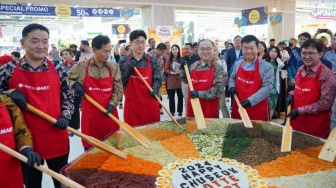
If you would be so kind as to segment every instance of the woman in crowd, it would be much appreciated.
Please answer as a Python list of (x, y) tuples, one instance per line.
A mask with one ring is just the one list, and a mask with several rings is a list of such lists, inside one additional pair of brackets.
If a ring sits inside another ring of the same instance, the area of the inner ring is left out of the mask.
[[(81, 97), (75, 94), (74, 95), (74, 108), (75, 106), (74, 112), (71, 117), (71, 119), (69, 125), (71, 127), (77, 130), (80, 128), (80, 112), (79, 110), (81, 101)], [(64, 49), (62, 52), (63, 63), (62, 65), (64, 69), (68, 72), (73, 66), (75, 63), (76, 62), (72, 59), (74, 55), (72, 50), (70, 49)], [(74, 136), (74, 134), (73, 133), (69, 133), (69, 136)], [(79, 52), (81, 53), (80, 50)]]
[(278, 44), (279, 50), (280, 48), (281, 61), (285, 63), (286, 63), (290, 56), (289, 55), (288, 51), (286, 49), (286, 44), (283, 42), (279, 42)]
[(267, 48), (265, 42), (261, 41), (260, 40), (258, 47), (258, 55), (261, 59), (265, 60), (265, 59), (267, 56)]
[(12, 52), (11, 55), (14, 60), (19, 60), (20, 58), (20, 53), (18, 52)]
[(172, 45), (169, 59), (165, 59), (164, 67), (164, 71), (168, 74), (167, 83), (167, 90), (169, 101), (169, 106), (171, 114), (174, 115), (175, 113), (175, 91), (177, 94), (178, 100), (177, 107), (177, 111), (179, 116), (182, 116), (183, 108), (183, 96), (181, 86), (180, 69), (179, 71), (180, 66), (179, 62), (181, 58), (181, 54), (179, 45), (173, 44), (175, 45)]
[(229, 43), (228, 45), (228, 49), (234, 48), (234, 44), (233, 43)]
[(81, 61), (85, 60), (85, 54), (81, 51), (77, 51), (75, 55), (75, 62)]
[(265, 61), (269, 62), (273, 67), (274, 69), (274, 75), (277, 75), (274, 77), (273, 86), (273, 87), (269, 96), (268, 97), (269, 104), (270, 108), (270, 117), (272, 117), (274, 113), (276, 106), (277, 108), (278, 95), (280, 91), (279, 75), (279, 71), (283, 66), (284, 68), (284, 64), (281, 60), (280, 49), (276, 46), (271, 46), (270, 49), (269, 53), (266, 58)]

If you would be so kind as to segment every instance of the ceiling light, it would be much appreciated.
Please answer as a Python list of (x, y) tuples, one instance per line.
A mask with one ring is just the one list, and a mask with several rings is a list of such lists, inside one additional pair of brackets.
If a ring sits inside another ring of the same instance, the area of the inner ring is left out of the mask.
[(27, 6), (31, 6), (31, 3), (27, 3)]
[(324, 5), (325, 7), (324, 0), (322, 2), (322, 7), (324, 7)]
[(80, 5), (75, 5), (74, 8), (78, 8), (79, 6)]
[(276, 12), (276, 7), (274, 6), (272, 10), (272, 12)]

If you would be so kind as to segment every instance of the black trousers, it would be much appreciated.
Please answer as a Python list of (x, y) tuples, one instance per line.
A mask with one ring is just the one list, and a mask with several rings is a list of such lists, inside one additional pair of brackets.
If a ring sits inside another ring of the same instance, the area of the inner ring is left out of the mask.
[(68, 125), (74, 129), (78, 130), (80, 127), (80, 111), (81, 97), (77, 96), (75, 96), (74, 99), (74, 112), (71, 118), (70, 125)]
[[(34, 168), (28, 167), (25, 163), (21, 162), (21, 167), (24, 179), (24, 183), (26, 188), (40, 188), (42, 187), (41, 182), (42, 184), (42, 172)], [(61, 168), (68, 164), (69, 151), (67, 154), (62, 156), (50, 159), (41, 160), (41, 165), (43, 165), (45, 160), (47, 164), (49, 169), (55, 171), (53, 172), (59, 173)], [(61, 188), (62, 186), (60, 182), (53, 178), (53, 181), (55, 188)]]
[(169, 105), (170, 111), (173, 115), (175, 112), (175, 90), (176, 92), (178, 97), (177, 110), (178, 113), (182, 113), (183, 111), (183, 96), (182, 89), (169, 89), (167, 90), (169, 101)]

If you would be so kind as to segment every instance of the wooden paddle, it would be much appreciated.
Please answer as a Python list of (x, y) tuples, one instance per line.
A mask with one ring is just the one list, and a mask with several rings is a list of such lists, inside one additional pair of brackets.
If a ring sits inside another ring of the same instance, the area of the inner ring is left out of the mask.
[[(145, 146), (147, 148), (151, 146), (151, 143), (142, 135), (137, 131), (131, 127), (131, 126), (126, 123), (121, 121), (113, 115), (110, 113), (107, 115), (115, 122), (127, 133), (141, 144)], [(108, 111), (98, 103), (96, 101), (86, 94), (85, 93), (85, 98), (90, 102), (96, 107), (103, 112), (104, 112)]]
[(244, 107), (241, 106), (243, 105), (241, 105), (239, 100), (236, 94), (234, 94), (234, 97), (236, 102), (238, 106), (238, 111), (240, 115), (240, 116), (242, 119), (243, 123), (246, 128), (253, 128), (253, 126), (247, 113)]
[[(286, 117), (286, 123), (284, 128), (283, 129), (282, 141), (281, 148), (281, 152), (287, 152), (291, 151), (292, 137), (292, 128), (290, 124), (290, 117)], [(288, 105), (287, 112), (288, 114), (291, 110), (291, 105)]]
[[(196, 123), (198, 129), (201, 129), (206, 128), (206, 123), (202, 110), (200, 103), (199, 98), (192, 98), (190, 99), (191, 105), (193, 110)], [(188, 66), (186, 63), (184, 66), (185, 72), (187, 79), (190, 91), (194, 91), (193, 85), (192, 84), (190, 75), (189, 71)], [(186, 95), (185, 97), (187, 97)]]
[[(57, 180), (68, 187), (73, 188), (84, 188), (83, 186), (64, 176), (51, 170), (46, 168), (43, 166), (42, 165), (38, 166), (35, 164), (34, 168), (35, 168), (51, 176), (55, 179)], [(5, 152), (14, 157), (26, 163), (27, 163), (28, 159), (23, 155), (12, 149), (0, 143), (0, 149)]]
[[(91, 145), (96, 147), (104, 151), (108, 152), (121, 158), (126, 159), (126, 154), (107, 144), (95, 138), (84, 134), (68, 126), (66, 130), (78, 136), (83, 139)], [(45, 113), (40, 110), (29, 104), (27, 104), (28, 110), (39, 116), (48, 121), (54, 124), (55, 124), (57, 120), (54, 118)]]
[(328, 138), (322, 149), (319, 154), (318, 158), (329, 162), (333, 162), (335, 160), (336, 154), (336, 128), (334, 128)]
[[(170, 112), (163, 103), (157, 95), (155, 95), (156, 98), (159, 102), (163, 108), (167, 113), (173, 121), (177, 127), (181, 130), (182, 130), (182, 128)], [(144, 78), (141, 74), (137, 69), (138, 68), (134, 67), (134, 70), (141, 79), (143, 82), (152, 93), (153, 91), (153, 89), (151, 87)]]

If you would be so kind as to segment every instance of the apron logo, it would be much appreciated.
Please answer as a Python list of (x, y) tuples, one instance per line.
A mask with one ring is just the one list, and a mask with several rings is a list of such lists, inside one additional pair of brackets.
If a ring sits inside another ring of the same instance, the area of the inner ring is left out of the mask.
[[(131, 78), (142, 79), (138, 76), (137, 76), (131, 75)], [(148, 80), (150, 78), (147, 76), (142, 78), (146, 79), (144, 80)]]
[(103, 89), (99, 88), (95, 88), (89, 87), (89, 90), (92, 91), (101, 91), (105, 92), (110, 91), (113, 89), (111, 88), (105, 88)]
[(295, 84), (295, 89), (297, 89), (303, 92), (310, 92), (311, 90), (312, 89), (306, 88), (302, 88), (296, 85)]
[(10, 128), (0, 129), (0, 134), (5, 134), (11, 132), (13, 132), (13, 127), (8, 127)]
[(20, 83), (17, 85), (21, 88), (23, 88), (31, 90), (38, 90), (36, 91), (43, 90), (49, 90), (49, 86), (39, 86), (35, 87), (27, 85)]
[(254, 84), (254, 81), (250, 81), (243, 79), (240, 77), (238, 77), (238, 80), (247, 84)]
[(199, 83), (198, 82), (206, 83), (208, 80), (204, 79), (197, 80), (193, 79), (190, 80), (193, 82)]

